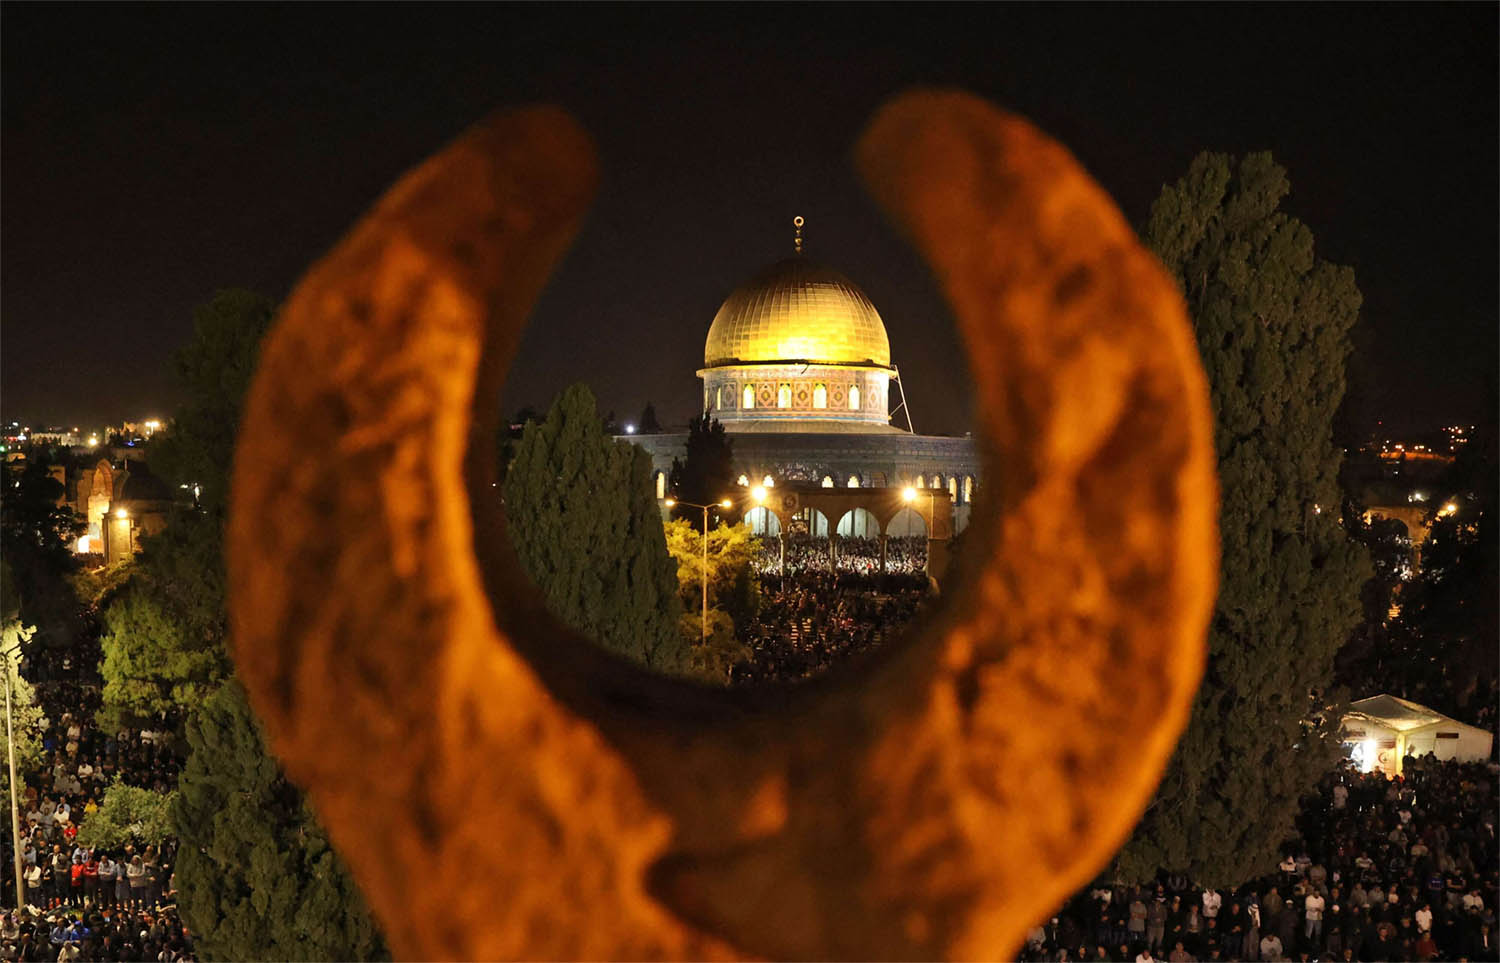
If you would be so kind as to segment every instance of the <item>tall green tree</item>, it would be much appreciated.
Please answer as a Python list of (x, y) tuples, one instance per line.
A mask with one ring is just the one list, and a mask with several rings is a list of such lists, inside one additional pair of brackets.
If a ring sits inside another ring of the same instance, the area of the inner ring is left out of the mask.
[(206, 959), (363, 959), (384, 956), (383, 946), (362, 898), (296, 787), (287, 782), (265, 744), (227, 658), (223, 532), (233, 451), (243, 398), (275, 309), (272, 301), (251, 291), (221, 291), (195, 313), (194, 339), (178, 353), (175, 364), (184, 399), (165, 433), (152, 440), (148, 455), (154, 472), (178, 484), (196, 483), (201, 493), (198, 507), (175, 514), (162, 534), (146, 540), (127, 584), (112, 595), (104, 611), (103, 668), (106, 713), (166, 714), (181, 721), (190, 753), (169, 815), (180, 845), (177, 875), (180, 909)]
[(269, 329), (277, 309), (274, 301), (263, 294), (242, 289), (224, 289), (194, 311), (194, 338), (174, 356), (174, 371), (185, 400), (175, 412), (167, 431), (153, 439), (147, 451), (151, 470), (175, 484), (199, 484), (201, 505), (220, 521), (227, 502), (229, 476), (242, 403), (256, 366), (261, 340)]
[(172, 821), (181, 841), (176, 869), (180, 911), (202, 957), (211, 960), (363, 960), (385, 958), (389, 955), (356, 886), (299, 792), (286, 779), (270, 754), (238, 681), (231, 681), (215, 692), (192, 717), (185, 729), (190, 753), (171, 807)]
[[(716, 505), (736, 490), (732, 445), (722, 424), (705, 410), (702, 416), (691, 421), (683, 459), (674, 459), (669, 476), (669, 489), (680, 502), (711, 506), (709, 513), (709, 528), (714, 527), (721, 520), (738, 521), (738, 509), (721, 510)], [(688, 521), (698, 532), (704, 531), (702, 510), (680, 503), (672, 511), (672, 517)]]
[(510, 538), (521, 562), (555, 615), (611, 650), (660, 671), (675, 672), (684, 668), (685, 649), (677, 624), (681, 611), (677, 596), (676, 566), (668, 554), (650, 481), (650, 459), (641, 448), (605, 435), (591, 391), (578, 384), (560, 394), (543, 422), (527, 424), (507, 471), (503, 488)]
[(1345, 391), (1345, 364), (1361, 300), (1352, 271), (1318, 259), (1309, 228), (1277, 208), (1291, 189), (1285, 171), (1265, 152), (1238, 159), (1205, 153), (1194, 159), (1186, 176), (1164, 189), (1150, 213), (1143, 237), (1184, 292), (1211, 389), (1221, 493), (1222, 562), (1219, 598), (1209, 632), (1209, 661), (1188, 727), (1152, 804), (1120, 857), (1124, 874), (1145, 879), (1162, 867), (1185, 871), (1204, 885), (1234, 885), (1274, 867), (1278, 846), (1291, 831), (1299, 800), (1331, 763), (1338, 748), (1335, 714), (1326, 713), (1334, 656), (1359, 618), (1359, 591), (1369, 569), (1362, 548), (1346, 536), (1338, 522), (1340, 449), (1332, 441), (1333, 418)]

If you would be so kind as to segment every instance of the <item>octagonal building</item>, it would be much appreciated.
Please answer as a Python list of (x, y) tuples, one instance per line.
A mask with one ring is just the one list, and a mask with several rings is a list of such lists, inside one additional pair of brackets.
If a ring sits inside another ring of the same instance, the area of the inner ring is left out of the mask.
[[(981, 463), (971, 438), (914, 434), (905, 413), (892, 420), (904, 396), (885, 325), (875, 305), (857, 284), (838, 271), (798, 254), (771, 264), (732, 291), (712, 319), (706, 335), (703, 367), (696, 373), (703, 383), (703, 407), (729, 432), (741, 486), (765, 485), (787, 499), (791, 491), (834, 488), (903, 489), (909, 486), (947, 496), (954, 531), (965, 527), (980, 478)], [(651, 453), (656, 496), (665, 499), (672, 460), (684, 456), (686, 433), (623, 436)]]

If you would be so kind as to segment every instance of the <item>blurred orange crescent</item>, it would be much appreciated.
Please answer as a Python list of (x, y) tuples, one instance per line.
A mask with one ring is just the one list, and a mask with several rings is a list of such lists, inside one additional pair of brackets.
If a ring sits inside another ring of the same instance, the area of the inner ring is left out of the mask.
[(530, 107), (496, 114), (404, 177), (298, 285), (264, 347), (238, 445), (228, 551), (235, 660), (272, 745), (345, 856), (399, 957), (428, 959), (1007, 958), (1025, 931), (1104, 864), (1139, 816), (1185, 723), (1201, 670), (1217, 571), (1216, 496), (1207, 390), (1181, 297), (1108, 198), (1065, 150), (1025, 122), (963, 92), (916, 91), (883, 107), (856, 148), (861, 176), (941, 280), (969, 354), (988, 481), (967, 536), (969, 558), (935, 614), (875, 659), (808, 686), (721, 691), (653, 675), (611, 657), (550, 618), (510, 552), (494, 488), (499, 392), (533, 303), (584, 217), (597, 177), (589, 138), (560, 110)]

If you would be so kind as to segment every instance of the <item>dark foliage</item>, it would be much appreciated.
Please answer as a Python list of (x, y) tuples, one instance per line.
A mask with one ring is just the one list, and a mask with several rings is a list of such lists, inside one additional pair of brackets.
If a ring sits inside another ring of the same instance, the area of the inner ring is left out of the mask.
[(1130, 878), (1147, 879), (1161, 867), (1181, 871), (1210, 886), (1242, 881), (1274, 867), (1301, 798), (1330, 766), (1337, 748), (1336, 716), (1328, 711), (1333, 658), (1359, 617), (1359, 591), (1369, 569), (1364, 552), (1338, 524), (1340, 450), (1331, 438), (1334, 415), (1345, 392), (1345, 363), (1361, 300), (1351, 270), (1318, 260), (1309, 229), (1277, 208), (1290, 189), (1285, 172), (1263, 152), (1235, 161), (1224, 155), (1200, 154), (1182, 180), (1165, 188), (1153, 207), (1143, 236), (1185, 293), (1211, 389), (1222, 494), (1220, 595), (1209, 633), (1209, 661), (1190, 725), (1140, 826), (1121, 854), (1121, 870)]

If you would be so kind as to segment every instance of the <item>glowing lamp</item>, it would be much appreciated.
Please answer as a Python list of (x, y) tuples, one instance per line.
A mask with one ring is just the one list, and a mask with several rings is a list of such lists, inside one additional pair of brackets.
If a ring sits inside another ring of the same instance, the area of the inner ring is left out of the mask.
[(122, 508), (114, 512), (114, 517), (117, 519), (123, 520), (128, 518), (128, 513), (126, 509)]
[(667, 498), (663, 503), (669, 508), (674, 507), (676, 503), (675, 499)]
[(913, 502), (917, 496), (917, 492), (915, 488), (909, 486), (903, 489), (902, 496), (903, 500), (908, 503)]
[(755, 486), (750, 493), (753, 500), (758, 504), (763, 504), (767, 496), (767, 490), (762, 486)]
[(732, 508), (732, 502), (728, 499), (724, 499), (719, 502), (719, 506), (723, 508)]

